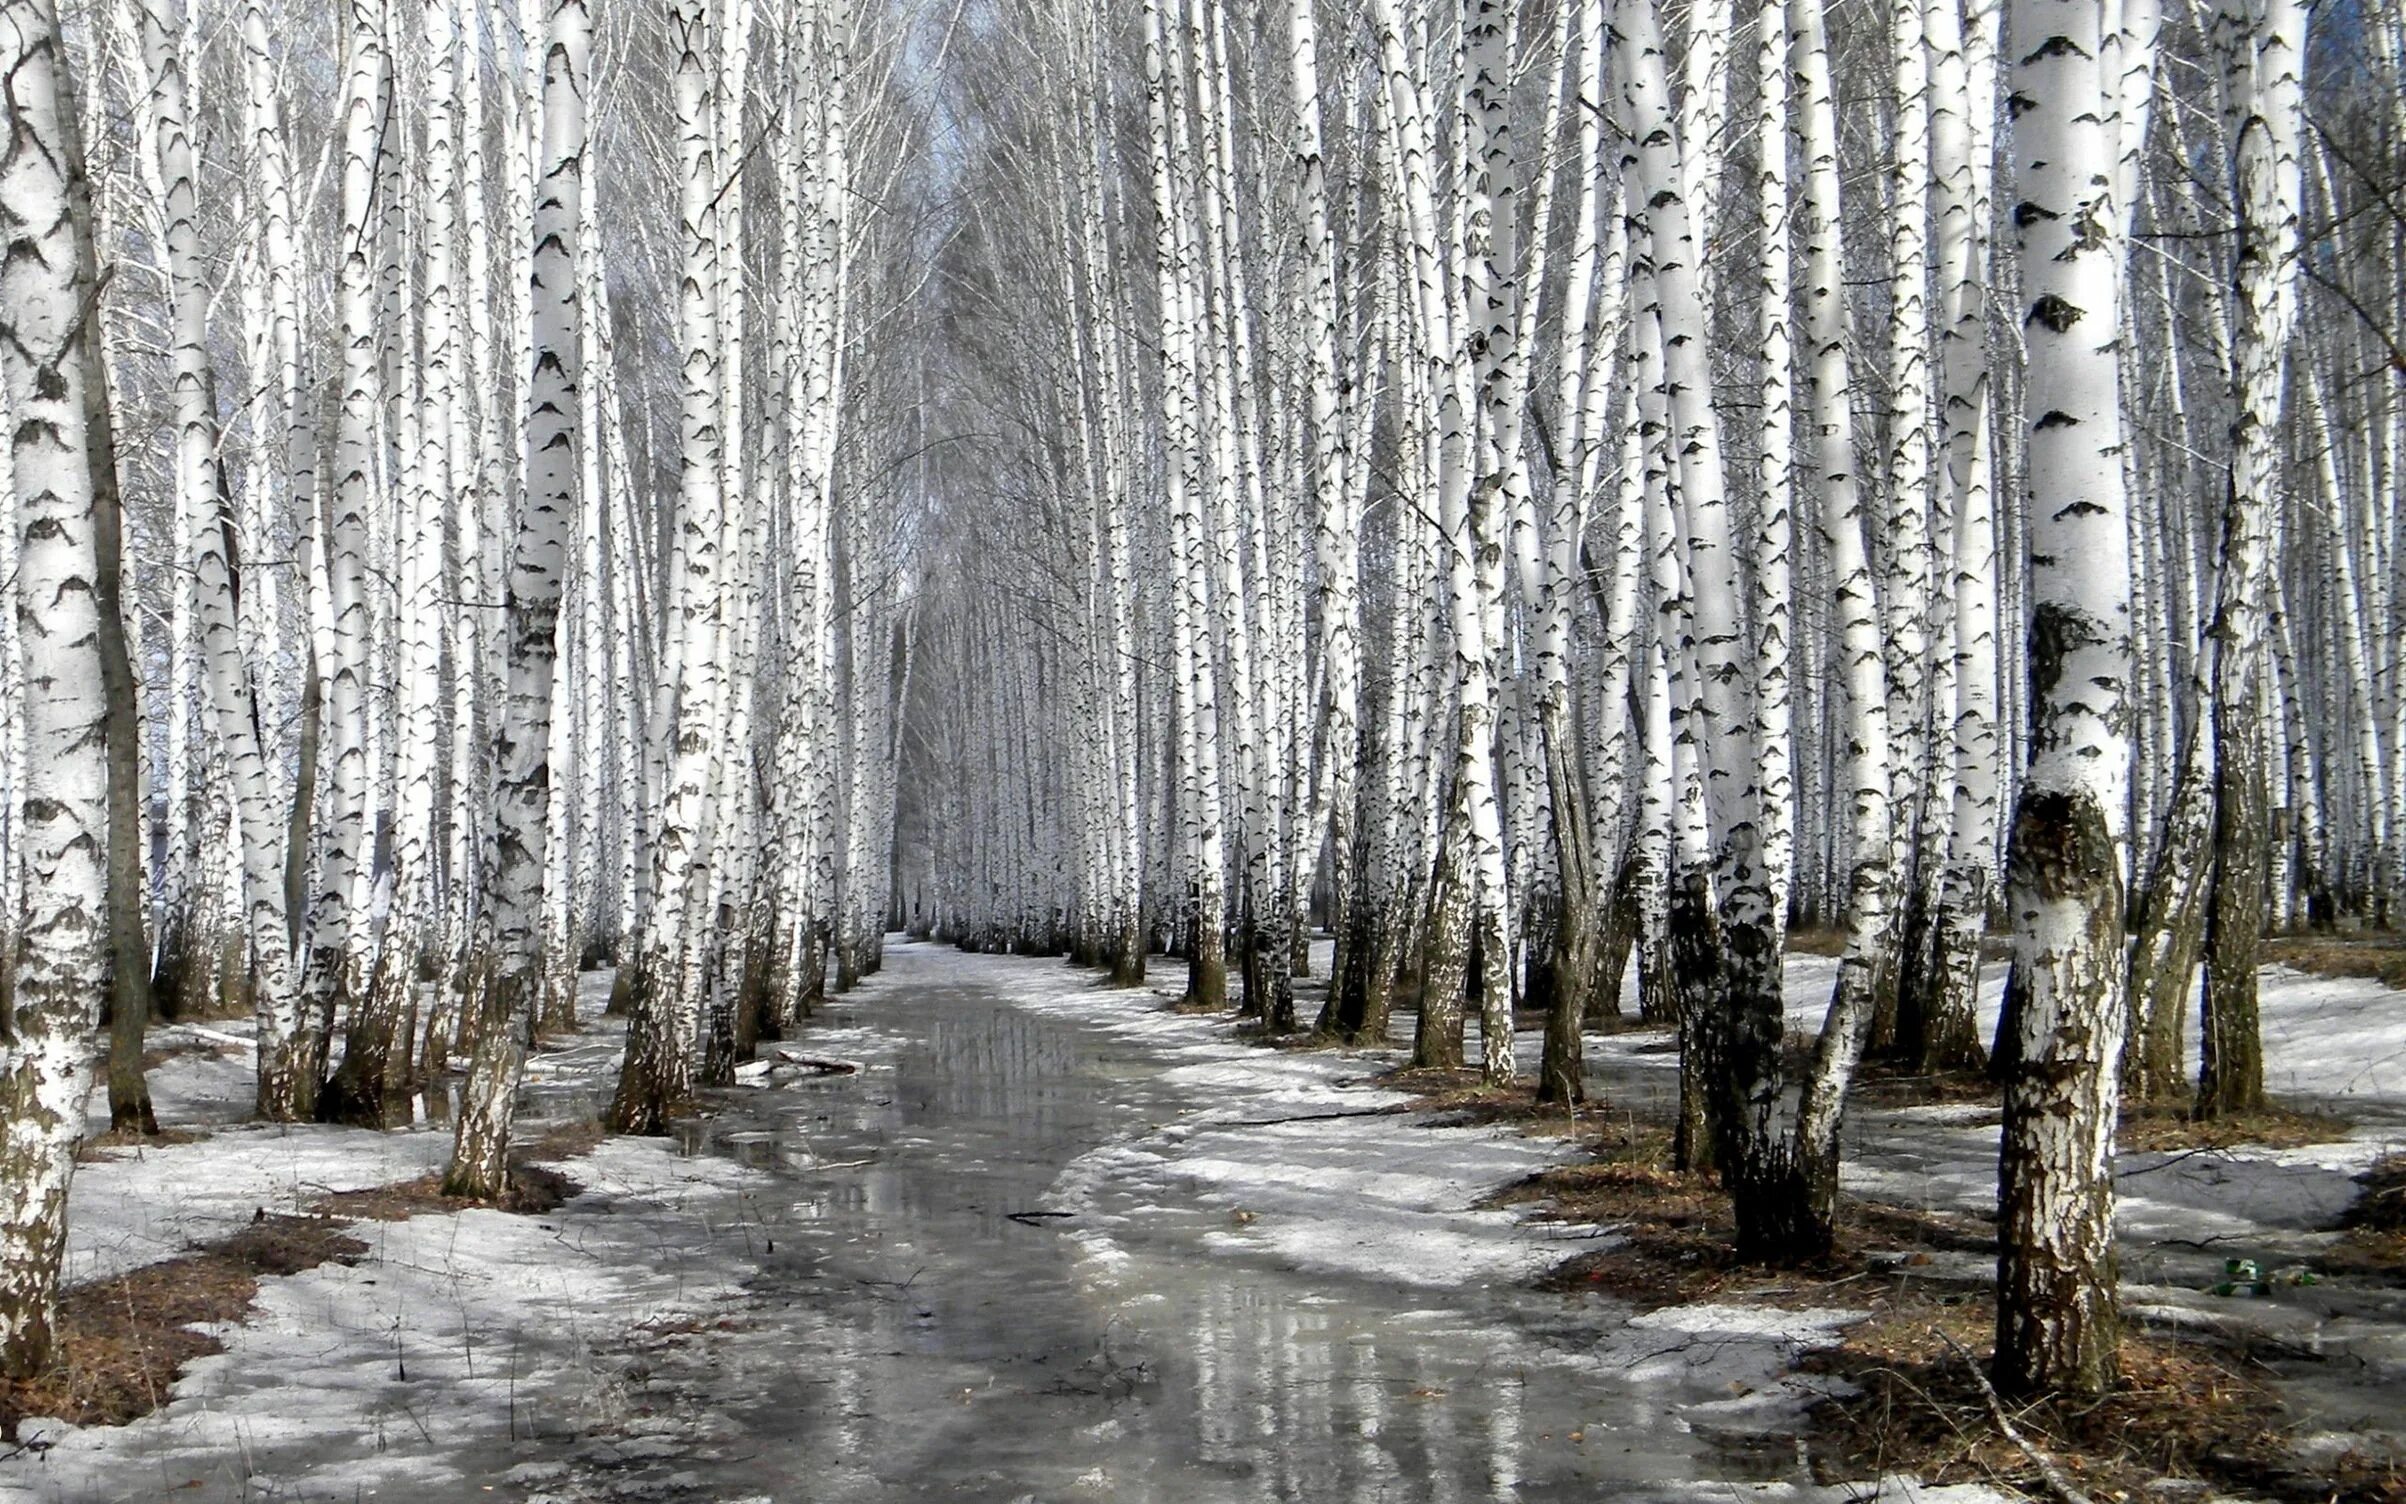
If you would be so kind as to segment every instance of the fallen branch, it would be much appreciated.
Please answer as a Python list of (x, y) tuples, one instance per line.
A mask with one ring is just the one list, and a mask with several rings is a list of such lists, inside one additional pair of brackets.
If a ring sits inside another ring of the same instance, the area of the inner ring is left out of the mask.
[(2171, 1168), (2194, 1158), (2211, 1155), (2227, 1159), (2235, 1158), (2229, 1147), (2209, 1144), (2170, 1153), (2167, 1158), (2153, 1165), (2127, 1169), (2116, 1169), (2116, 1180), (2133, 1178)]
[(1281, 1126), (1290, 1124), (1383, 1116), (1399, 1116), (1413, 1110), (1402, 1105), (1376, 1108), (1304, 1114), (1277, 1118), (1232, 1120), (1211, 1120), (1188, 1125), (1196, 1129)]
[(2002, 1435), (2022, 1452), (2062, 1504), (2095, 1504), (2047, 1453), (2026, 1438), (2008, 1416), (2000, 1398), (1973, 1356), (1949, 1334), (1937, 1327), (1932, 1331), (1961, 1359), (1984, 1399), (1994, 1421)]
[(779, 1063), (801, 1067), (822, 1074), (858, 1074), (862, 1069), (861, 1063), (837, 1059), (799, 1055), (789, 1051), (779, 1050), (774, 1053)]
[(190, 1023), (184, 1023), (177, 1026), (194, 1037), (210, 1045), (246, 1050), (253, 1048), (255, 1043), (254, 1039)]

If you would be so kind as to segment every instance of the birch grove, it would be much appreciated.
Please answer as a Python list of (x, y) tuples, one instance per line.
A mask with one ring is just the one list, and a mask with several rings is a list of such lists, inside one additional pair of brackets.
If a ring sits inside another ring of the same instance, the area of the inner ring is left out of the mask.
[(2121, 1107), (2243, 1119), (2268, 1109), (2256, 978), (2288, 940), (2382, 935), (2406, 917), (2406, 294), (2399, 272), (2406, 46), (2396, 9), (2257, 0), (1762, 0), (1141, 0), (679, 0), (673, 5), (256, 0), (6, 0), (0, 335), (11, 431), (1, 828), (2, 1366), (43, 1361), (80, 1100), (104, 1057), (116, 1130), (157, 1133), (141, 1072), (148, 1013), (248, 1019), (262, 1120), (452, 1127), (447, 1193), (506, 1202), (528, 1053), (600, 1029), (624, 1032), (608, 1129), (668, 1134), (836, 993), (877, 974), (890, 934), (1067, 961), (1275, 1036), (1409, 1049), (1413, 1081), (1580, 1113), (1599, 1031), (1660, 1027), (1677, 1048), (1676, 1161), (1728, 1196), (1737, 1258), (1810, 1262), (1839, 1243), (1845, 1113), (1864, 1079), (2002, 1091), (1995, 1382), (2007, 1394), (2108, 1389), (2117, 1375), (2112, 1160)]

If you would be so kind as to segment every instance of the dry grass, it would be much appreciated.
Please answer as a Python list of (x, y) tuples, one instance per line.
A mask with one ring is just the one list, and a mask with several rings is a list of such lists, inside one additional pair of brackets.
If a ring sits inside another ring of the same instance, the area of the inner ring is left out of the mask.
[[(2048, 1495), (2027, 1455), (2002, 1436), (1971, 1373), (1938, 1332), (1985, 1359), (1995, 1320), (1992, 1289), (1962, 1274), (1965, 1259), (1984, 1271), (1995, 1250), (1994, 1228), (1982, 1219), (1851, 1198), (1842, 1203), (1836, 1249), (1826, 1259), (1771, 1269), (1737, 1261), (1729, 1202), (1715, 1177), (1673, 1170), (1667, 1128), (1633, 1119), (1598, 1137), (1596, 1162), (1544, 1171), (1496, 1195), (1494, 1204), (1542, 1204), (1538, 1216), (1610, 1226), (1622, 1241), (1563, 1263), (1540, 1283), (1558, 1292), (1603, 1292), (1647, 1310), (1710, 1301), (1783, 1309), (1870, 1309), (1834, 1349), (1805, 1359), (1806, 1368), (1850, 1383), (1860, 1393), (1814, 1407), (1809, 1440), (1824, 1483), (1910, 1472), (1932, 1483), (1986, 1482), (2036, 1498)], [(2218, 1490), (2350, 1504), (2406, 1504), (2406, 1475), (2395, 1458), (2349, 1455), (2325, 1473), (2302, 1473), (2292, 1453), (2295, 1431), (2274, 1392), (2203, 1342), (2132, 1333), (2123, 1342), (2123, 1383), (2103, 1400), (2046, 1402), (2014, 1410), (2014, 1423), (2099, 1504), (2142, 1498), (2164, 1479), (2190, 1480)], [(2356, 1234), (2366, 1250), (2406, 1251), (2406, 1154), (2369, 1173)]]
[(2375, 979), (2394, 989), (2406, 989), (2406, 934), (2361, 932), (2344, 936), (2338, 934), (2274, 937), (2262, 943), (2261, 960), (2282, 964), (2302, 972), (2329, 977)]
[(2315, 1261), (2316, 1268), (2327, 1274), (2350, 1275), (2395, 1285), (2406, 1284), (2406, 1231), (2356, 1226), (2347, 1229), (2342, 1237), (2324, 1250)]
[(2348, 1120), (2327, 1114), (2295, 1111), (2270, 1103), (2260, 1112), (2200, 1120), (2194, 1119), (2180, 1106), (2124, 1104), (2116, 1147), (2124, 1153), (2236, 1148), (2244, 1146), (2283, 1149), (2345, 1140), (2351, 1127)]
[(1412, 1099), (1391, 1109), (1399, 1114), (1439, 1114), (1439, 1126), (1481, 1126), (1504, 1123), (1534, 1137), (1595, 1137), (1600, 1153), (1613, 1134), (1626, 1134), (1633, 1121), (1627, 1112), (1595, 1099), (1574, 1107), (1537, 1101), (1535, 1081), (1522, 1081), (1505, 1088), (1489, 1087), (1476, 1069), (1419, 1068), (1406, 1065), (1380, 1074), (1373, 1082), (1380, 1087), (1413, 1093)]
[(420, 1214), (445, 1214), (483, 1207), (530, 1215), (551, 1212), (582, 1189), (578, 1184), (557, 1171), (534, 1165), (515, 1165), (511, 1168), (509, 1190), (497, 1205), (470, 1197), (445, 1196), (440, 1190), (441, 1176), (431, 1175), (375, 1187), (334, 1192), (314, 1200), (307, 1208), (314, 1214), (347, 1219), (401, 1221)]
[(2406, 1284), (2406, 1154), (2392, 1154), (2378, 1161), (2358, 1179), (2365, 1189), (2342, 1221), (2343, 1235), (2316, 1262), (2326, 1272), (2360, 1276), (2390, 1284)]
[(1990, 1230), (1972, 1220), (1889, 1203), (1848, 1200), (1841, 1207), (1836, 1249), (1826, 1258), (1774, 1268), (1737, 1259), (1728, 1198), (1714, 1176), (1677, 1171), (1650, 1159), (1668, 1137), (1642, 1129), (1633, 1157), (1542, 1172), (1498, 1195), (1497, 1204), (1542, 1201), (1546, 1218), (1611, 1226), (1622, 1240), (1613, 1246), (1573, 1258), (1544, 1277), (1543, 1288), (1607, 1293), (1646, 1310), (1705, 1301), (1725, 1301), (1793, 1309), (1858, 1306), (1896, 1289), (1924, 1282), (1939, 1252), (1988, 1254), (1995, 1247)]
[(1372, 1079), (1372, 1084), (1383, 1088), (1414, 1093), (1417, 1102), (1403, 1110), (1433, 1110), (1441, 1098), (1485, 1090), (1483, 1077), (1476, 1067), (1421, 1067), (1407, 1062), (1380, 1073)]
[[(2341, 1504), (2399, 1504), (2406, 1481), (2391, 1461), (2356, 1456), (2327, 1474), (2301, 1472), (2291, 1453), (2292, 1434), (2281, 1403), (2269, 1388), (2198, 1343), (2130, 1333), (2121, 1344), (2122, 1381), (2104, 1398), (2044, 1400), (2011, 1408), (2014, 1425), (2094, 1500), (2143, 1499), (2166, 1480), (2185, 1480), (2218, 1491), (2273, 1494)], [(1984, 1361), (1993, 1335), (1994, 1306), (1988, 1294), (1946, 1306), (1910, 1289), (1893, 1295), (1873, 1318), (1851, 1329), (1838, 1348), (1807, 1358), (1806, 1368), (1844, 1380), (1861, 1393), (1814, 1407), (1815, 1470), (1826, 1482), (1905, 1471), (1933, 1484), (1980, 1483), (2009, 1488), (2036, 1499), (2050, 1496), (2030, 1458), (2003, 1436), (1963, 1357), (1939, 1333)]]
[(530, 1162), (558, 1162), (583, 1156), (596, 1148), (610, 1135), (599, 1117), (588, 1116), (580, 1119), (564, 1120), (543, 1125), (542, 1131), (530, 1137), (518, 1137), (513, 1145), (512, 1160)]
[(1311, 1028), (1296, 1032), (1261, 1036), (1261, 1042), (1267, 1047), (1284, 1051), (1309, 1053), (1320, 1052), (1342, 1052), (1379, 1047), (1377, 1042), (1366, 1037), (1349, 1038), (1339, 1031)]
[(1994, 1232), (1983, 1222), (1890, 1203), (1846, 1199), (1841, 1205), (1837, 1248), (1827, 1260), (1777, 1268), (1741, 1263), (1734, 1254), (1734, 1225), (1729, 1200), (1716, 1176), (1673, 1169), (1674, 1134), (1669, 1124), (1637, 1114), (1597, 1114), (1586, 1119), (1593, 1161), (1544, 1170), (1496, 1193), (1487, 1204), (1529, 1206), (1539, 1218), (1611, 1227), (1620, 1241), (1561, 1264), (1540, 1282), (1545, 1289), (1607, 1293), (1647, 1310), (1698, 1301), (1731, 1300), (1794, 1308), (1860, 1305), (1880, 1290), (1923, 1279), (1937, 1252), (1992, 1252)]
[(1660, 1033), (1672, 1031), (1676, 1026), (1669, 1018), (1647, 1018), (1635, 1010), (1608, 1013), (1591, 1006), (1583, 1021), (1584, 1031), (1588, 1035), (1613, 1036), (1631, 1033)]
[(1843, 956), (1846, 942), (1846, 931), (1840, 927), (1818, 927), (1792, 927), (1785, 934), (1785, 949), (1787, 953), (1832, 958)]
[[(2347, 1119), (2326, 1113), (2298, 1111), (2272, 1103), (2259, 1112), (2207, 1120), (2194, 1120), (2184, 1106), (2174, 1103), (2124, 1102), (2116, 1148), (2123, 1153), (2168, 1152), (2249, 1147), (2281, 1149), (2344, 1141), (2353, 1127)], [(1991, 1105), (2001, 1110), (2001, 1091), (1980, 1072), (1906, 1073), (1876, 1061), (1866, 1061), (1849, 1092), (1850, 1105), (1861, 1108), (1892, 1109), (1931, 1105)]]
[(1885, 1061), (1865, 1060), (1847, 1094), (1850, 1105), (1876, 1109), (1982, 1103), (2001, 1106), (2001, 1089), (1980, 1071), (1952, 1071), (1925, 1073), (1905, 1070)]
[[(1842, 927), (1813, 926), (1789, 929), (1786, 933), (1784, 949), (1787, 953), (1836, 958), (1844, 954), (1847, 933)], [(2006, 959), (2010, 953), (2010, 936), (1992, 931), (1983, 935), (1982, 954), (1984, 960)]]
[[(1546, 1290), (1605, 1293), (1645, 1310), (1711, 1301), (1790, 1310), (1849, 1308), (1874, 1312), (1805, 1366), (1852, 1384), (1859, 1394), (1815, 1407), (1808, 1438), (1824, 1483), (1910, 1472), (1932, 1483), (1978, 1482), (2044, 1498), (2049, 1492), (2027, 1455), (2003, 1436), (1965, 1361), (1936, 1334), (1942, 1329), (1985, 1363), (1996, 1316), (1987, 1272), (1997, 1248), (1987, 1219), (1849, 1198), (1841, 1206), (1836, 1249), (1821, 1261), (1770, 1269), (1737, 1260), (1730, 1204), (1716, 1177), (1673, 1170), (1670, 1129), (1663, 1122), (1588, 1109), (1577, 1123), (1596, 1153), (1593, 1162), (1546, 1170), (1496, 1194), (1488, 1204), (1531, 1206), (1539, 1217), (1610, 1227), (1618, 1241), (1565, 1262), (1539, 1281)], [(2184, 1480), (2211, 1490), (2342, 1504), (2406, 1504), (2406, 1473), (2397, 1457), (2351, 1454), (2309, 1475), (2292, 1451), (2298, 1433), (2274, 1392), (2215, 1347), (2193, 1338), (2134, 1333), (2124, 1337), (2122, 1383), (2103, 1400), (2042, 1402), (2013, 1410), (2014, 1423), (2099, 1504), (2143, 1499), (2166, 1480)], [(2346, 1136), (2344, 1120), (2282, 1109), (2208, 1124), (2134, 1107), (2125, 1115), (2124, 1150), (2320, 1143)], [(1574, 1122), (1561, 1108), (1538, 1109), (1528, 1089), (1490, 1090), (1474, 1072), (1398, 1069), (1380, 1083), (1418, 1094), (1403, 1110), (1447, 1113), (1453, 1121), (1516, 1123), (1528, 1132), (1562, 1131)], [(2320, 1264), (2334, 1273), (2406, 1271), (2406, 1153), (2371, 1170), (2349, 1239)], [(1997, 1093), (1977, 1076), (1908, 1077), (1873, 1070), (1857, 1083), (1858, 1103), (1993, 1102)]]
[(211, 1136), (208, 1130), (170, 1128), (151, 1134), (115, 1129), (85, 1139), (78, 1144), (74, 1156), (77, 1163), (106, 1162), (124, 1157), (123, 1151), (134, 1151), (137, 1155), (144, 1149), (198, 1142)]
[(2406, 1233), (2406, 1154), (2393, 1153), (2379, 1160), (2358, 1179), (2365, 1189), (2360, 1200), (2351, 1210), (2348, 1221), (2351, 1226), (2373, 1231)]
[(159, 1408), (183, 1368), (197, 1358), (224, 1351), (222, 1342), (194, 1326), (239, 1321), (256, 1295), (259, 1277), (297, 1273), (330, 1262), (351, 1263), (369, 1249), (329, 1220), (262, 1214), (250, 1226), (183, 1256), (70, 1289), (62, 1294), (53, 1359), (44, 1372), (25, 1380), (0, 1380), (0, 1435), (14, 1441), (20, 1421), (32, 1416), (54, 1417), (79, 1426), (124, 1423)]
[(549, 1123), (539, 1133), (517, 1139), (511, 1147), (510, 1189), (498, 1204), (441, 1194), (439, 1174), (389, 1184), (330, 1193), (309, 1204), (312, 1212), (339, 1217), (393, 1222), (424, 1214), (443, 1214), (484, 1207), (527, 1216), (548, 1213), (582, 1191), (580, 1183), (546, 1164), (570, 1160), (592, 1151), (608, 1136), (599, 1119), (590, 1117)]
[(150, 1045), (142, 1053), (140, 1063), (145, 1072), (155, 1071), (173, 1060), (192, 1055), (237, 1054), (236, 1050), (224, 1044), (195, 1036), (183, 1036), (169, 1039), (162, 1043)]
[(1239, 1029), (1238, 1040), (1263, 1048), (1295, 1053), (1344, 1052), (1361, 1046), (1336, 1032), (1307, 1027), (1299, 1030), (1274, 1034), (1255, 1029)]
[[(53, 1360), (42, 1373), (26, 1380), (0, 1380), (0, 1437), (14, 1441), (20, 1421), (38, 1415), (80, 1426), (122, 1424), (160, 1408), (183, 1369), (195, 1359), (224, 1351), (224, 1343), (195, 1326), (240, 1322), (255, 1297), (259, 1278), (294, 1274), (329, 1262), (352, 1263), (371, 1250), (341, 1229), (343, 1220), (402, 1220), (421, 1213), (456, 1212), (481, 1203), (441, 1195), (437, 1175), (398, 1184), (329, 1194), (312, 1204), (306, 1217), (259, 1213), (250, 1226), (180, 1257), (62, 1292)], [(568, 1159), (591, 1150), (604, 1136), (597, 1120), (555, 1123), (517, 1145), (504, 1210), (532, 1215), (553, 1210), (582, 1188), (560, 1172), (522, 1161)], [(96, 1158), (140, 1146), (194, 1141), (206, 1134), (174, 1130), (153, 1138), (106, 1134), (79, 1146), (78, 1158)]]

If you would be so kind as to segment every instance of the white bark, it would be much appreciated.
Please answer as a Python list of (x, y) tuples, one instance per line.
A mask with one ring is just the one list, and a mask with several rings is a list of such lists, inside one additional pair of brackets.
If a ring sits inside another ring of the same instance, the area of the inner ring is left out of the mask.
[(587, 141), (583, 92), (589, 76), (590, 17), (583, 0), (550, 0), (542, 51), (544, 121), (539, 184), (532, 211), (529, 295), (533, 346), (526, 434), (526, 490), (512, 547), (505, 627), (507, 683), (495, 755), (494, 862), (486, 893), (494, 954), (446, 1185), (453, 1193), (497, 1198), (506, 1188), (506, 1154), (523, 1054), (524, 1016), (535, 1000), (542, 964), (538, 926), (544, 889), (552, 760), (554, 684), (566, 547), (577, 520), (580, 463), (581, 291), (577, 236)]
[(197, 167), (174, 23), (162, 0), (141, 0), (140, 23), (151, 89), (152, 151), (163, 188), (179, 491), (196, 499), (183, 542), (190, 567), (203, 667), (235, 809), (258, 1046), (258, 1109), (263, 1117), (288, 1120), (302, 1112), (306, 1099), (294, 1075), (305, 1063), (294, 1054), (305, 1032), (292, 981), (283, 874), (286, 817), (259, 734), (260, 718), (247, 661), (252, 653), (239, 621), (227, 494), (218, 462), (220, 439), (207, 340), (209, 290), (199, 241)]
[(684, 688), (674, 707), (674, 742), (653, 840), (652, 883), (625, 1061), (611, 1118), (620, 1131), (660, 1133), (691, 1096), (700, 999), (687, 991), (695, 959), (690, 953), (691, 911), (707, 901), (712, 854), (705, 838), (719, 756), (720, 711), (726, 688), (723, 597), (723, 512), (719, 451), (722, 427), (719, 335), (712, 292), (720, 249), (712, 200), (718, 176), (710, 124), (711, 36), (705, 15), (682, 5), (673, 15), (677, 56), (674, 85), (678, 145), (681, 282), (678, 327), (680, 361), (678, 531), (681, 567), (670, 659), (661, 672), (679, 674)]
[(88, 1044), (105, 987), (108, 823), (105, 703), (98, 632), (99, 548), (91, 421), (107, 422), (105, 407), (92, 401), (105, 377), (89, 319), (94, 259), (89, 202), (63, 41), (48, 0), (11, 0), (0, 8), (0, 88), (10, 126), (0, 157), (0, 379), (5, 384), (17, 570), (15, 604), (23, 673), (24, 763), (16, 801), (20, 907), (13, 915), (10, 1029), (0, 1048), (0, 1207), (0, 1374), (29, 1377), (49, 1356), (68, 1189), (91, 1071)]
[[(373, 613), (367, 593), (372, 521), (379, 509), (383, 391), (378, 274), (383, 253), (378, 194), (392, 92), (381, 10), (367, 0), (350, 0), (346, 23), (350, 53), (343, 98), (341, 212), (344, 239), (338, 267), (339, 393), (331, 504), (317, 550), (324, 572), (318, 670), (325, 689), (320, 752), (324, 783), (315, 816), (321, 836), (309, 912), (309, 946), (302, 993), (320, 1031), (361, 993), (367, 954), (369, 812), (374, 779), (368, 727)], [(320, 1038), (311, 1072), (323, 1068)]]
[(2114, 193), (2118, 121), (2098, 0), (2012, 0), (2016, 156), (2026, 372), (2024, 405), (2031, 556), (2032, 753), (2016, 816), (2006, 902), (2013, 915), (2017, 995), (2001, 1157), (1998, 1370), (2003, 1388), (2099, 1390), (2114, 1378), (2111, 1159), (2125, 1018), (2122, 932), (2129, 748), (2124, 706), (2131, 669), (2127, 517), (2118, 390), (2120, 213)]

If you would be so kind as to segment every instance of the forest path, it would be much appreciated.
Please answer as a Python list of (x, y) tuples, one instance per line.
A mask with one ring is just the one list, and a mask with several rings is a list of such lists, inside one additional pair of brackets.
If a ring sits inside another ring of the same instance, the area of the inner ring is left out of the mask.
[[(1230, 1019), (1172, 1013), (1167, 991), (1113, 991), (1061, 963), (896, 943), (881, 974), (832, 1004), (788, 1047), (796, 1056), (857, 1058), (863, 1070), (721, 1096), (688, 1145), (769, 1177), (747, 1200), (765, 1246), (727, 1325), (655, 1352), (631, 1393), (635, 1438), (582, 1443), (542, 1504), (572, 1499), (1125, 1501), (1690, 1499), (1765, 1480), (1782, 1499), (1844, 1496), (1806, 1484), (1785, 1424), (1805, 1391), (1780, 1375), (1799, 1348), (1824, 1341), (1841, 1314), (1690, 1305), (1634, 1317), (1608, 1300), (1533, 1293), (1525, 1283), (1594, 1233), (1476, 1209), (1486, 1193), (1563, 1154), (1560, 1144), (1379, 1111), (1402, 1100), (1372, 1083), (1381, 1055), (1266, 1050), (1233, 1037)], [(2344, 1355), (2343, 1363), (2271, 1361), (2304, 1413), (2349, 1432), (2377, 1414), (2405, 1332), (2394, 1294), (2342, 1280), (2255, 1303), (2201, 1294), (2234, 1250), (2279, 1263), (2316, 1253), (2362, 1166), (2399, 1140), (2395, 1072), (2350, 1082), (2355, 1138), (2303, 1150), (2127, 1155), (2121, 1165), (2127, 1299), (2154, 1321), (2223, 1325)], [(1847, 1182), (1858, 1193), (1979, 1214), (1994, 1205), (1994, 1113), (1949, 1106), (1864, 1108), (1852, 1116)], [(1667, 1098), (1673, 1071), (1657, 1035), (1590, 1038), (1590, 1093), (1601, 1103)], [(2269, 995), (2282, 1028), (2319, 1016), (2326, 986), (2281, 979)], [(2331, 1067), (2286, 1033), (2280, 1056), (2311, 1090)], [(2333, 1016), (2378, 1033), (2391, 1010), (2351, 996)], [(1828, 980), (1800, 957), (1791, 1000), (1809, 1014)], [(1987, 1261), (1948, 1255), (1930, 1275), (1980, 1283)], [(2356, 1060), (2387, 1058), (2369, 1034), (2343, 1047)]]
[(1518, 1277), (1564, 1254), (1545, 1232), (1470, 1204), (1558, 1152), (1482, 1131), (1431, 1129), (1409, 1118), (1349, 1116), (1396, 1100), (1358, 1082), (1370, 1069), (1359, 1057), (1270, 1053), (1229, 1041), (1225, 1023), (1163, 1012), (1155, 995), (1105, 991), (1056, 964), (896, 944), (881, 975), (829, 1007), (788, 1049), (860, 1058), (864, 1070), (730, 1095), (696, 1131), (696, 1151), (731, 1155), (773, 1178), (752, 1194), (763, 1248), (730, 1323), (655, 1353), (629, 1396), (640, 1444), (588, 1439), (534, 1496), (554, 1499), (1431, 1500), (1692, 1497), (1695, 1478), (1764, 1473), (1764, 1466), (1701, 1440), (1681, 1408), (1735, 1403), (1788, 1352), (1780, 1335), (1638, 1330), (1602, 1301), (1583, 1309), (1517, 1287)]

